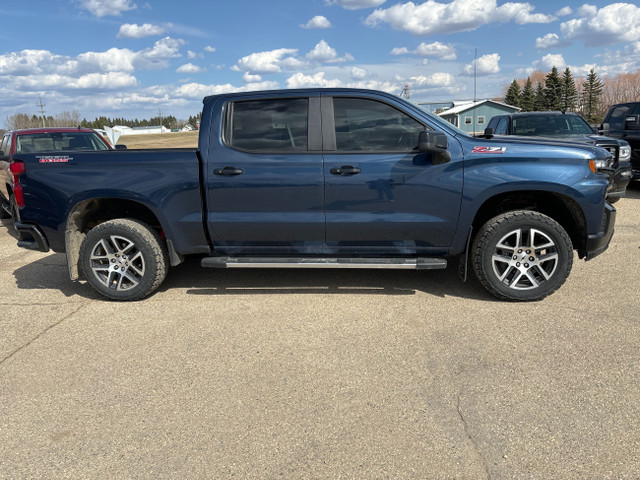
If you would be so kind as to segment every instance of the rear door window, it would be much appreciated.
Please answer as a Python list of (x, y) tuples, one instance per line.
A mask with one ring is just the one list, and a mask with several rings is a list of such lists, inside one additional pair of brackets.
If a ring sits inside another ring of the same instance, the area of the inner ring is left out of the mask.
[(251, 152), (278, 152), (287, 153), (304, 152), (308, 150), (308, 122), (309, 100), (305, 98), (294, 98), (292, 99), (278, 99), (243, 101), (233, 103), (230, 107), (230, 120), (227, 126), (226, 142), (231, 147)]

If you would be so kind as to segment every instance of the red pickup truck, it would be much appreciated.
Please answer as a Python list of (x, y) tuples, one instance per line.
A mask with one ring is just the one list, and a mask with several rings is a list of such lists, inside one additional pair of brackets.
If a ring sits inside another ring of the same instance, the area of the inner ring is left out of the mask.
[(23, 204), (22, 191), (18, 182), (14, 182), (14, 177), (22, 172), (12, 170), (20, 168), (22, 164), (18, 162), (12, 165), (13, 155), (47, 153), (39, 158), (39, 163), (55, 162), (68, 157), (59, 155), (59, 152), (79, 151), (101, 151), (114, 149), (111, 144), (95, 131), (87, 128), (73, 128), (53, 127), (10, 131), (3, 136), (0, 149), (0, 218), (18, 218), (19, 210), (15, 207)]

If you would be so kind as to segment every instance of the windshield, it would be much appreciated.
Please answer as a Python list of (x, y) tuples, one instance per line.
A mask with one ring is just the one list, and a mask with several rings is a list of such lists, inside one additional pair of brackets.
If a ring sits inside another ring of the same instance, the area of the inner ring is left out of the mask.
[(559, 136), (586, 135), (595, 134), (594, 130), (590, 127), (584, 119), (577, 115), (534, 115), (530, 116), (518, 117), (513, 118), (513, 135), (530, 136)]
[(17, 135), (16, 140), (16, 153), (35, 153), (57, 151), (75, 151), (79, 150), (92, 151), (100, 151), (109, 149), (107, 145), (103, 142), (97, 134), (90, 132), (73, 131), (71, 132), (49, 132)]

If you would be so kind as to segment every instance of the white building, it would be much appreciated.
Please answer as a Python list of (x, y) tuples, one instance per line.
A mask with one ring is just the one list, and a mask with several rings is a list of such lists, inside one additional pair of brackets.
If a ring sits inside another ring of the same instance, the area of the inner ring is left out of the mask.
[(113, 130), (121, 135), (132, 135), (153, 134), (168, 133), (171, 131), (163, 126), (130, 127), (126, 126), (114, 126)]

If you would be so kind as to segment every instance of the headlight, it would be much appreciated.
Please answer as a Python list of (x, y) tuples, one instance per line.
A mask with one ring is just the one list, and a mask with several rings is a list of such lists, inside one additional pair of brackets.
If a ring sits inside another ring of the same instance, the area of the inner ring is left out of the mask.
[(603, 169), (608, 167), (609, 165), (609, 159), (596, 159), (595, 162), (596, 169)]
[(619, 154), (619, 161), (627, 161), (630, 159), (631, 155), (631, 146), (628, 145), (620, 147)]

